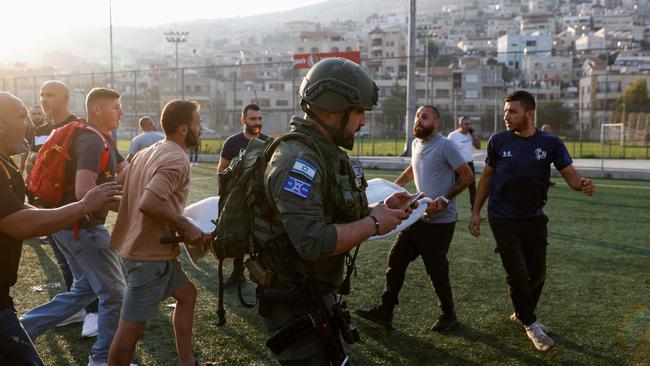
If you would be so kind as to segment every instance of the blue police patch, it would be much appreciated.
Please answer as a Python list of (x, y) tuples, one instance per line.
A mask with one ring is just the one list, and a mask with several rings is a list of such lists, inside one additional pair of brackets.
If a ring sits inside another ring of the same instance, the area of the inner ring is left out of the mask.
[(312, 182), (317, 172), (317, 168), (313, 165), (301, 159), (297, 159), (294, 163), (291, 171), (295, 173), (299, 174), (307, 178)]
[(283, 188), (283, 190), (298, 196), (305, 199), (309, 196), (312, 186), (308, 183), (298, 179), (289, 176), (285, 182)]

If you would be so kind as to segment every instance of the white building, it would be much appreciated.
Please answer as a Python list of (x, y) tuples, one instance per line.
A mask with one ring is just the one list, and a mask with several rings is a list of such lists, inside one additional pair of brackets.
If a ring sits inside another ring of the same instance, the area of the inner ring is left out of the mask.
[(558, 80), (567, 83), (571, 82), (572, 78), (572, 70), (573, 66), (572, 57), (566, 56), (556, 56), (537, 54), (527, 54), (523, 61), (522, 73), (523, 73), (525, 79), (531, 81), (539, 81)]
[(552, 35), (544, 34), (546, 35), (505, 35), (497, 39), (497, 45), (498, 59), (499, 63), (505, 64), (509, 68), (517, 70), (521, 70), (524, 54), (542, 54), (550, 55), (552, 48)]

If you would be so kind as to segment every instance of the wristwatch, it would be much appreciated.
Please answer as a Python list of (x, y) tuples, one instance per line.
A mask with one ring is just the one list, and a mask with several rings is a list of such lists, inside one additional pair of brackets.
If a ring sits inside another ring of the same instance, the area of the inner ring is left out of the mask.
[(439, 196), (445, 203), (446, 204), (448, 205), (450, 201), (451, 200), (447, 199), (444, 195), (440, 195), (442, 196)]

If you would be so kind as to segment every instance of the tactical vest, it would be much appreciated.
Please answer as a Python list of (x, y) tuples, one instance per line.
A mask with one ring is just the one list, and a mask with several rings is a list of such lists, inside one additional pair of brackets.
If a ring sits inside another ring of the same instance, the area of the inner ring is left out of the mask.
[[(275, 273), (276, 279), (274, 287), (290, 288), (297, 278), (308, 275), (314, 278), (314, 284), (327, 290), (336, 290), (342, 281), (346, 254), (340, 254), (318, 262), (309, 262), (302, 260), (284, 233), (284, 228), (277, 214), (269, 219), (260, 216), (256, 216), (256, 237), (265, 241), (262, 259), (265, 267)], [(356, 161), (351, 161), (345, 153), (340, 152), (336, 161), (325, 159), (324, 163), (325, 171), (324, 183), (321, 187), (326, 191), (322, 193), (325, 219), (326, 224), (336, 224), (349, 223), (367, 216), (369, 212), (367, 198), (365, 192), (367, 185), (361, 164)]]

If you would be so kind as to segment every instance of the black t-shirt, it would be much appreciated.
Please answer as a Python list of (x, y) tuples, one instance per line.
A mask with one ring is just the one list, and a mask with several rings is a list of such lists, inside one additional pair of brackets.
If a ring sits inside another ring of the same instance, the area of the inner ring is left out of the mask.
[[(80, 129), (74, 138), (70, 150), (72, 157), (72, 163), (66, 166), (66, 187), (70, 187), (64, 194), (61, 206), (62, 205), (77, 201), (74, 189), (76, 172), (81, 169), (86, 169), (97, 173), (96, 185), (111, 181), (115, 181), (117, 167), (124, 159), (117, 149), (115, 142), (110, 135), (101, 134), (108, 143), (109, 151), (109, 161), (104, 170), (100, 172), (100, 163), (104, 153), (104, 144), (101, 137), (94, 132)], [(109, 211), (105, 210), (96, 213), (91, 216), (90, 220), (80, 220), (79, 227), (85, 227), (103, 224)]]
[[(222, 149), (220, 155), (223, 158), (229, 161), (231, 160), (239, 154), (240, 150), (246, 148), (250, 140), (245, 137), (243, 131), (238, 133), (231, 136), (225, 141)], [(260, 134), (257, 138), (266, 141), (268, 137), (264, 134)]]
[[(4, 218), (27, 207), (24, 203), (25, 195), (25, 188), (23, 178), (14, 164), (8, 159), (2, 157), (0, 160), (1, 167), (0, 168), (0, 219)], [(22, 247), (22, 241), (14, 238), (3, 232), (0, 232), (0, 246), (2, 250), (0, 257), (0, 310), (14, 305), (9, 294), (10, 288), (16, 283), (18, 269)]]

